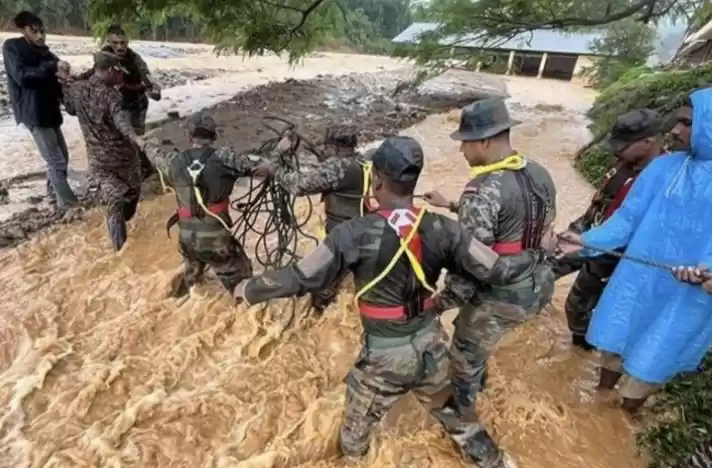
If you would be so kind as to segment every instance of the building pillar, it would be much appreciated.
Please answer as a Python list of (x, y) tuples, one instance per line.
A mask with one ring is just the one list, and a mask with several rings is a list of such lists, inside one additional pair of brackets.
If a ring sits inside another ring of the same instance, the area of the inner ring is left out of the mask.
[(506, 72), (506, 75), (510, 75), (513, 66), (515, 55), (515, 51), (511, 50), (513, 51), (510, 51)]
[(541, 79), (545, 68), (548, 57), (548, 53), (544, 52), (541, 59), (539, 68), (537, 76), (538, 79)]

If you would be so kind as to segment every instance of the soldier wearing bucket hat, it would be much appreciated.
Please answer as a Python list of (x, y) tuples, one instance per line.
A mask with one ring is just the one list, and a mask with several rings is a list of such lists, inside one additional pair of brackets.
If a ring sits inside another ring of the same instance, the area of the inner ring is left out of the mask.
[[(297, 296), (326, 287), (346, 271), (353, 272), (356, 289), (356, 306), (361, 316), (364, 332), (364, 344), (357, 362), (347, 377), (344, 418), (339, 432), (339, 444), (344, 457), (355, 463), (367, 454), (373, 434), (382, 418), (406, 393), (413, 392), (417, 398), (442, 425), (459, 447), (466, 460), (488, 468), (508, 468), (514, 466), (497, 446), (479, 421), (462, 417), (452, 406), (453, 388), (448, 377), (447, 339), (436, 314), (427, 309), (433, 285), (437, 283), (442, 268), (455, 268), (475, 281), (506, 283), (529, 268), (522, 261), (510, 266), (511, 259), (499, 256), (466, 233), (458, 223), (444, 216), (413, 206), (413, 193), (425, 161), (422, 148), (412, 137), (388, 137), (373, 154), (373, 194), (379, 205), (379, 211), (345, 221), (334, 227), (319, 246), (296, 265), (245, 280), (236, 288), (235, 295), (249, 303), (257, 303), (280, 297)], [(529, 262), (537, 255), (529, 252)]]
[(526, 159), (511, 147), (509, 130), (522, 122), (511, 118), (503, 98), (488, 98), (473, 103), (462, 110), (459, 128), (450, 136), (461, 143), (461, 150), (470, 168), (470, 178), (458, 202), (450, 202), (437, 192), (426, 193), (426, 200), (436, 206), (446, 207), (458, 214), (459, 221), (470, 234), (524, 271), (504, 286), (478, 285), (452, 274), (446, 276), (444, 289), (434, 300), (433, 308), (437, 313), (460, 306), (451, 348), (452, 361), (451, 376), (456, 390), (455, 403), (461, 414), (474, 413), (477, 392), (484, 386), (486, 362), (494, 347), (505, 333), (531, 318), (551, 300), (554, 288), (554, 275), (546, 259), (547, 248), (553, 247), (553, 224), (556, 213), (556, 191), (554, 183), (547, 170), (536, 162)]

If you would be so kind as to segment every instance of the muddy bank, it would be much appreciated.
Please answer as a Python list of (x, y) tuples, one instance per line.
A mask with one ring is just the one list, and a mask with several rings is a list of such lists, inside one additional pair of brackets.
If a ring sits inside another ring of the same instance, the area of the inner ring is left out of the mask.
[[(220, 124), (218, 144), (234, 146), (239, 152), (259, 147), (262, 141), (274, 135), (262, 124), (263, 117), (273, 115), (287, 119), (296, 124), (300, 132), (315, 142), (320, 142), (326, 126), (332, 123), (355, 123), (361, 127), (360, 142), (364, 143), (391, 135), (424, 119), (427, 115), (462, 106), (488, 93), (486, 82), (479, 87), (445, 78), (430, 84), (420, 91), (399, 95), (396, 100), (390, 95), (398, 83), (410, 76), (406, 72), (383, 72), (368, 74), (355, 74), (337, 77), (323, 76), (310, 80), (290, 80), (263, 85), (238, 94), (232, 99), (206, 110)], [(0, 223), (0, 248), (13, 246), (27, 239), (33, 234), (53, 225), (76, 221), (76, 213), (66, 215), (51, 206), (37, 205)], [(162, 140), (169, 140), (178, 147), (188, 144), (183, 117), (166, 123), (152, 132), (152, 136)], [(5, 190), (21, 190), (31, 177), (42, 177), (41, 173), (3, 181)], [(143, 198), (150, 197), (160, 192), (157, 181), (153, 178), (144, 183)], [(89, 208), (97, 204), (91, 195), (87, 194), (82, 199), (84, 207)]]

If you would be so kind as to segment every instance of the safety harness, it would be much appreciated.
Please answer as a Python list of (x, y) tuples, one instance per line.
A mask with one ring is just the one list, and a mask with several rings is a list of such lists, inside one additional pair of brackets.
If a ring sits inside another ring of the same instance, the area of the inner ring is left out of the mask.
[(192, 158), (191, 162), (185, 169), (189, 177), (187, 181), (189, 185), (189, 190), (187, 194), (167, 185), (164, 180), (164, 176), (159, 169), (159, 176), (164, 192), (169, 191), (174, 193), (178, 202), (178, 208), (168, 221), (166, 227), (169, 238), (171, 227), (181, 220), (189, 220), (207, 215), (218, 221), (227, 231), (231, 233), (231, 227), (226, 220), (230, 205), (229, 197), (207, 206), (199, 184), (208, 159), (212, 157), (215, 150), (211, 148), (203, 148), (193, 152), (188, 151), (188, 156)]
[[(355, 295), (355, 301), (362, 315), (371, 319), (392, 320), (405, 320), (422, 313), (423, 308), (429, 303), (429, 296), (435, 292), (435, 288), (428, 284), (422, 264), (423, 258), (422, 242), (418, 230), (426, 211), (425, 209), (413, 207), (409, 209), (381, 210), (376, 212), (386, 220), (388, 224), (398, 236), (400, 246), (387, 265), (376, 277), (361, 288)], [(406, 305), (392, 306), (377, 306), (360, 301), (361, 297), (384, 279), (392, 270), (404, 254), (408, 257), (409, 265), (419, 284), (405, 301)], [(428, 293), (424, 294), (423, 289)]]
[(501, 170), (508, 170), (512, 171), (524, 199), (525, 216), (523, 233), (521, 241), (507, 242), (496, 242), (490, 248), (500, 255), (515, 255), (526, 249), (539, 247), (544, 233), (544, 225), (548, 208), (546, 197), (538, 191), (526, 167), (526, 160), (519, 154), (515, 154), (493, 164), (481, 166), (475, 166), (470, 169), (471, 180), (464, 192), (476, 192), (479, 187), (490, 173)]

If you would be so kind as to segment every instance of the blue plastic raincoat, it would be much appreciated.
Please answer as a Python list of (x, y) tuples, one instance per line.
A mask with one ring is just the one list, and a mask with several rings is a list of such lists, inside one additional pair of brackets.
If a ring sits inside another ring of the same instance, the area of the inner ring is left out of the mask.
[[(583, 234), (583, 241), (589, 245), (606, 249), (626, 247), (626, 254), (675, 265), (693, 266), (704, 264), (712, 268), (712, 89), (703, 89), (692, 94), (693, 112), (690, 153), (679, 152), (655, 159), (640, 174), (621, 207), (602, 225)], [(650, 383), (664, 383), (680, 372), (695, 370), (712, 342), (712, 295), (699, 286), (679, 282), (667, 271), (623, 260), (616, 269), (595, 309), (587, 340), (599, 348), (622, 356), (626, 372), (639, 380)]]

